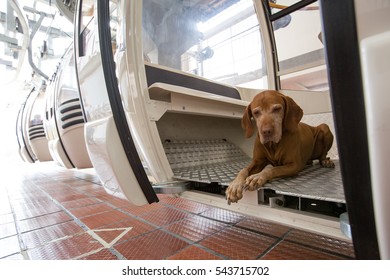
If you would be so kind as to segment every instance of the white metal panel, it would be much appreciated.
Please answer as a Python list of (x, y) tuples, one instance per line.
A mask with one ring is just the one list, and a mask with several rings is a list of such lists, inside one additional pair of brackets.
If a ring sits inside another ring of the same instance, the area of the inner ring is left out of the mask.
[(139, 38), (142, 31), (142, 1), (121, 1), (119, 9), (120, 15), (119, 15), (117, 43), (119, 47), (116, 56), (116, 68), (120, 90), (127, 121), (135, 144), (138, 152), (148, 170), (157, 182), (164, 182), (168, 181), (172, 178), (173, 173), (166, 158), (162, 144), (160, 140), (155, 122), (150, 120), (149, 112), (153, 108), (148, 108), (149, 100), (149, 96), (144, 65), (142, 46), (142, 42)]
[(134, 174), (127, 158), (117, 131), (113, 118), (110, 117), (91, 122), (85, 123), (85, 131), (87, 148), (92, 162), (95, 169), (105, 189), (108, 193), (121, 198), (125, 198), (136, 205), (143, 205), (148, 203), (144, 195), (142, 190), (137, 183), (137, 180)]
[(389, 186), (390, 178), (390, 174), (388, 168), (388, 160), (390, 156), (390, 103), (388, 94), (390, 87), (390, 32), (386, 32), (369, 37), (361, 41), (360, 45), (362, 65), (363, 78), (366, 112), (370, 160), (372, 187), (376, 225), (380, 254), (382, 259), (390, 259), (390, 190)]

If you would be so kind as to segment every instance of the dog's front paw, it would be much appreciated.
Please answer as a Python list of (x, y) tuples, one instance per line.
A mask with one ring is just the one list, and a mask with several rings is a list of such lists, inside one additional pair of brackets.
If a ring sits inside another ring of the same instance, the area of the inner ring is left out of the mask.
[(323, 167), (330, 168), (334, 168), (335, 166), (334, 162), (328, 157), (329, 158), (323, 159), (325, 160), (320, 160), (320, 165)]
[(247, 178), (245, 182), (244, 189), (246, 190), (253, 191), (263, 186), (267, 181), (267, 179), (263, 175), (260, 171), (260, 173), (252, 175), (248, 177)]
[(226, 198), (229, 205), (232, 203), (238, 202), (243, 196), (244, 182), (239, 180), (234, 180), (228, 187), (226, 191)]

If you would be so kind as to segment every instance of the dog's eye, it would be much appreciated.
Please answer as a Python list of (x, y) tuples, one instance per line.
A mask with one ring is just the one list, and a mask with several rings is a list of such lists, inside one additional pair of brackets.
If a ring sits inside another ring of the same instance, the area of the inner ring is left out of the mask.
[(275, 105), (272, 110), (273, 113), (277, 113), (281, 111), (282, 110), (282, 106), (278, 105)]
[(255, 109), (252, 111), (252, 115), (255, 117), (256, 117), (260, 116), (261, 112), (259, 111), (261, 110)]

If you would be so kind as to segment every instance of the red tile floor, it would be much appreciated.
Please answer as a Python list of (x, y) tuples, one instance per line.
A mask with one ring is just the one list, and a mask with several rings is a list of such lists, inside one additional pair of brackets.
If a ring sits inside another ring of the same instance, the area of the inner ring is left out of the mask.
[(311, 233), (181, 198), (167, 195), (159, 195), (160, 203), (140, 207), (132, 206), (128, 202), (108, 195), (100, 184), (97, 176), (77, 170), (68, 170), (58, 167), (53, 163), (39, 163), (31, 168), (22, 163), (16, 172), (4, 172), (0, 190), (0, 259), (92, 259), (96, 260), (123, 259), (348, 259), (354, 259), (354, 251), (351, 242), (336, 239)]

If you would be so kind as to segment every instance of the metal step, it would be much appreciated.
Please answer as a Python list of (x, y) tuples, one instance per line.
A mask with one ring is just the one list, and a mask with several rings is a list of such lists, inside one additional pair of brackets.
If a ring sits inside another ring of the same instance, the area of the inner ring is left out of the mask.
[(218, 183), (222, 185), (228, 185), (234, 178), (241, 169), (248, 165), (251, 159), (235, 145), (225, 140), (197, 140), (175, 141), (165, 141), (163, 145), (169, 162), (174, 173), (174, 178), (184, 180), (206, 183)]
[[(169, 140), (164, 142), (163, 145), (169, 162), (174, 173), (174, 178), (180, 180), (204, 183), (217, 183), (223, 186), (227, 186), (233, 180), (240, 170), (249, 164), (251, 160), (240, 148), (224, 139), (219, 140)], [(278, 194), (306, 198), (335, 202), (340, 203), (345, 203), (345, 199), (343, 189), (339, 163), (337, 159), (335, 162), (335, 168), (324, 168), (317, 164), (306, 167), (299, 175), (287, 178), (276, 179), (264, 185), (263, 189), (272, 189)]]
[(343, 188), (339, 161), (334, 159), (335, 168), (324, 168), (318, 163), (308, 166), (296, 176), (285, 178), (276, 179), (264, 185), (264, 189), (271, 189), (275, 191), (275, 193), (285, 195), (311, 199), (335, 202), (340, 203), (345, 203), (345, 198)]

